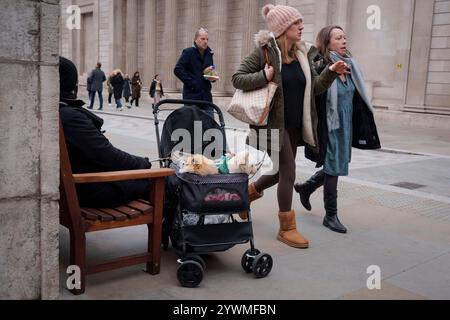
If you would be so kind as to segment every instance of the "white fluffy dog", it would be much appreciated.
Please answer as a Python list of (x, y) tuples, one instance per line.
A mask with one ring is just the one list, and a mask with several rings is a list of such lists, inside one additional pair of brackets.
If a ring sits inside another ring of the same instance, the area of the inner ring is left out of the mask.
[(229, 160), (227, 164), (228, 165), (229, 173), (231, 174), (244, 173), (248, 175), (252, 175), (256, 174), (257, 170), (258, 169), (256, 165), (251, 163), (250, 160), (250, 155), (248, 151), (245, 151), (238, 154)]

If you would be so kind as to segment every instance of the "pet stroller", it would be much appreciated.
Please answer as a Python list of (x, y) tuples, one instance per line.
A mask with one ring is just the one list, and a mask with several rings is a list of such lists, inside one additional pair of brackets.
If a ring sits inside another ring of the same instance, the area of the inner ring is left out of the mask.
[[(202, 154), (215, 142), (215, 147), (210, 157), (214, 159), (219, 159), (227, 153), (227, 148), (224, 119), (221, 110), (214, 104), (207, 102), (180, 100), (164, 100), (154, 106), (154, 116), (159, 154), (161, 167), (176, 169), (176, 175), (167, 179), (164, 206), (163, 245), (166, 251), (170, 241), (178, 256), (179, 267), (177, 273), (177, 278), (182, 286), (191, 288), (196, 287), (201, 283), (206, 265), (201, 255), (216, 252), (223, 252), (237, 245), (250, 243), (250, 249), (243, 254), (240, 264), (246, 273), (253, 273), (256, 278), (265, 278), (270, 272), (273, 265), (272, 257), (266, 253), (261, 253), (254, 245), (252, 224), (248, 191), (248, 176), (244, 174), (229, 174), (202, 176), (190, 173), (182, 173), (173, 160), (173, 152), (178, 144), (187, 137), (179, 138), (177, 133), (188, 132), (193, 139), (184, 146), (184, 152), (192, 155), (197, 154)], [(161, 136), (159, 129), (159, 114), (162, 110), (171, 112), (165, 121)], [(201, 108), (207, 106), (213, 107), (219, 118), (220, 125)], [(241, 211), (248, 211), (248, 220), (240, 222), (233, 217)], [(213, 129), (221, 135), (208, 140), (208, 133)], [(174, 109), (162, 109), (162, 105), (179, 105)]]

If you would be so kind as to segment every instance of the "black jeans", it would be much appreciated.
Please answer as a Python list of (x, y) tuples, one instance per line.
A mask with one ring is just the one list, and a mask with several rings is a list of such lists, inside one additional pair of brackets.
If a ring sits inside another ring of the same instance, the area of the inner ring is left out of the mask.
[(96, 93), (98, 93), (100, 105), (100, 109), (104, 108), (103, 107), (103, 99), (102, 90), (98, 91), (90, 91), (90, 106), (89, 108), (93, 109)]
[(133, 98), (131, 101), (131, 105), (133, 105), (133, 102), (136, 101), (136, 107), (139, 107), (139, 98), (135, 98), (137, 99)]

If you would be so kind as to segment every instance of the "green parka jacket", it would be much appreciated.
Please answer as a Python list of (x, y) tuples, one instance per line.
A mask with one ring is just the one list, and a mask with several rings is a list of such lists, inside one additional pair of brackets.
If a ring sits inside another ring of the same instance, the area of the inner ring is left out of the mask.
[[(283, 145), (284, 128), (285, 124), (284, 115), (284, 100), (282, 78), (281, 70), (282, 64), (281, 52), (272, 33), (264, 30), (258, 33), (255, 37), (255, 41), (257, 48), (247, 57), (242, 62), (236, 73), (232, 77), (233, 86), (244, 91), (249, 91), (264, 87), (267, 83), (263, 70), (265, 65), (265, 56), (264, 49), (268, 49), (268, 56), (270, 64), (275, 68), (275, 74), (273, 80), (278, 86), (277, 92), (274, 97), (268, 119), (268, 125), (265, 127), (258, 127), (250, 126), (251, 132), (248, 138), (248, 143), (252, 146), (263, 151), (280, 151)], [(312, 45), (302, 41), (298, 45), (300, 49), (295, 53), (307, 80), (304, 98), (302, 134), (298, 142), (298, 146), (308, 145), (313, 150), (318, 151), (318, 144), (317, 125), (318, 119), (315, 104), (315, 96), (325, 92), (332, 84), (339, 75), (326, 67), (320, 75), (315, 71), (314, 64), (314, 60), (319, 54), (318, 50)], [(276, 135), (273, 135), (272, 129), (279, 130), (278, 140)]]

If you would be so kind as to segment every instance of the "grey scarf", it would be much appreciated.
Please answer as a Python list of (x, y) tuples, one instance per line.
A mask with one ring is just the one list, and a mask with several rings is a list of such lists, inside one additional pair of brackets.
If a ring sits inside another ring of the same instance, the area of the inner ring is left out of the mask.
[[(364, 80), (362, 73), (358, 65), (354, 59), (350, 57), (342, 57), (337, 53), (331, 50), (330, 57), (333, 63), (337, 62), (341, 60), (351, 66), (351, 72), (350, 76), (358, 92), (372, 113), (374, 113), (373, 107), (368, 96)], [(338, 112), (338, 89), (336, 80), (332, 85), (328, 91), (327, 96), (327, 120), (328, 128), (329, 132), (340, 129), (340, 120)]]

